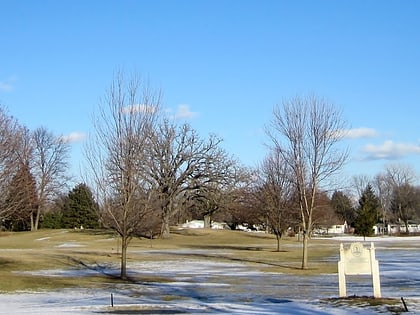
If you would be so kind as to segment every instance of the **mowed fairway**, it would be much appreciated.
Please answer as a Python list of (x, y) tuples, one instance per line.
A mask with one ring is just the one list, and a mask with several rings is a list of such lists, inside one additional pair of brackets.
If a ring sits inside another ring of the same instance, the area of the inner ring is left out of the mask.
[[(75, 230), (43, 230), (35, 232), (0, 233), (0, 292), (8, 292), (26, 290), (56, 289), (76, 287), (103, 287), (108, 284), (122, 282), (117, 278), (120, 257), (119, 240), (113, 232), (105, 231)], [(152, 240), (135, 238), (131, 241), (128, 256), (128, 272), (130, 276), (130, 265), (152, 260), (158, 262), (182, 258), (191, 260), (198, 259), (227, 262), (231, 261), (245, 263), (260, 271), (308, 275), (312, 274), (335, 273), (337, 269), (336, 261), (331, 257), (338, 257), (338, 243), (327, 240), (312, 240), (310, 244), (310, 270), (300, 270), (301, 244), (293, 238), (282, 239), (280, 252), (276, 252), (276, 241), (274, 236), (260, 233), (249, 233), (236, 231), (216, 230), (183, 229), (173, 231), (170, 239), (156, 239)], [(57, 269), (86, 271), (71, 277), (57, 275), (46, 277), (35, 271), (44, 271), (47, 275), (49, 270)], [(134, 275), (129, 278), (131, 282), (166, 281), (158, 277), (158, 269), (157, 275), (139, 278)], [(147, 252), (162, 250), (161, 254), (150, 256)], [(106, 268), (114, 272), (100, 272)]]

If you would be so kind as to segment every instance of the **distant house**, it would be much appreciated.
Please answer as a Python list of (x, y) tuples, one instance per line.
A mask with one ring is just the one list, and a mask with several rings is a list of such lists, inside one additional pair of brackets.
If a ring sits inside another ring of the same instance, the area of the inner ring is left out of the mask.
[[(408, 222), (408, 233), (420, 233), (420, 223), (416, 222)], [(403, 223), (400, 227), (400, 229), (401, 233), (405, 233), (407, 232), (406, 227)]]
[[(202, 220), (191, 220), (193, 221), (188, 221), (180, 226), (183, 228), (200, 229), (204, 228), (204, 221)], [(226, 223), (212, 222), (211, 224), (211, 228), (214, 229), (229, 229), (229, 228)]]
[(329, 225), (325, 224), (323, 224), (315, 225), (313, 229), (313, 234), (316, 235), (339, 235), (343, 234), (348, 233), (350, 227), (349, 226), (345, 220), (344, 223), (338, 223)]
[(408, 232), (406, 226), (402, 221), (395, 223), (390, 223), (384, 226), (383, 224), (376, 224), (374, 227), (374, 234), (377, 235), (393, 235), (403, 233), (403, 234), (407, 233), (414, 234), (420, 234), (420, 223), (416, 221), (409, 221), (408, 224)]

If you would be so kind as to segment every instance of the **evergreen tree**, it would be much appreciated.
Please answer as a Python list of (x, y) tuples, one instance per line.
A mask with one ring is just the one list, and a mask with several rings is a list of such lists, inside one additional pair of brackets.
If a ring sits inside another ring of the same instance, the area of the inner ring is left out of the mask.
[(363, 236), (364, 238), (373, 234), (373, 226), (377, 223), (378, 217), (378, 212), (380, 208), (380, 204), (379, 200), (375, 194), (371, 185), (369, 184), (363, 192), (359, 200), (359, 206), (357, 210), (355, 222), (355, 229), (357, 234)]
[(62, 210), (62, 223), (64, 228), (73, 228), (77, 227), (90, 228), (99, 228), (99, 219), (98, 206), (94, 199), (91, 191), (87, 185), (82, 183), (77, 185), (68, 195), (65, 199), (64, 204)]
[(331, 205), (335, 211), (336, 214), (342, 219), (346, 221), (348, 225), (352, 225), (354, 223), (355, 217), (355, 210), (349, 197), (342, 192), (340, 191), (334, 191), (334, 192), (331, 198)]
[(40, 221), (40, 228), (47, 229), (60, 229), (64, 228), (63, 221), (62, 219), (63, 215), (62, 210), (63, 212), (64, 205), (68, 197), (68, 195), (59, 195), (50, 206), (47, 212), (46, 212), (41, 216)]
[(62, 216), (63, 216), (61, 211), (50, 211), (43, 215), (40, 223), (40, 227), (44, 229), (58, 229), (63, 228)]

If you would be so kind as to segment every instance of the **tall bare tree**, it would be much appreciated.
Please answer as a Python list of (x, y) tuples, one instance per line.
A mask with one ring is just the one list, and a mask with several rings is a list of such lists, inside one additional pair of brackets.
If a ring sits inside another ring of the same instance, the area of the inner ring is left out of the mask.
[(217, 183), (228, 177), (231, 165), (231, 161), (227, 159), (226, 154), (219, 146), (222, 140), (212, 135), (206, 140), (200, 138), (196, 131), (187, 124), (179, 126), (165, 118), (164, 120), (154, 132), (147, 147), (150, 150), (148, 162), (149, 176), (152, 181), (152, 185), (157, 187), (162, 216), (162, 222), (161, 235), (164, 239), (170, 236), (170, 226), (171, 220), (180, 208), (177, 202), (182, 195), (187, 191), (198, 190), (203, 187), (208, 187), (212, 183)]
[(380, 173), (374, 177), (373, 183), (373, 187), (375, 190), (380, 203), (380, 208), (382, 212), (380, 216), (378, 216), (382, 222), (382, 228), (381, 233), (384, 235), (387, 229), (387, 224), (391, 219), (391, 205), (393, 186), (392, 181), (390, 181), (386, 173)]
[(161, 94), (151, 90), (148, 84), (143, 84), (139, 77), (134, 75), (127, 80), (122, 73), (117, 73), (100, 106), (99, 111), (94, 117), (94, 133), (85, 149), (90, 176), (97, 193), (97, 198), (102, 210), (102, 216), (103, 224), (115, 230), (121, 238), (121, 266), (120, 275), (123, 280), (128, 276), (126, 266), (128, 245), (133, 236), (137, 235), (146, 224), (151, 205), (154, 199), (154, 189), (146, 179), (147, 166), (149, 158), (146, 154), (146, 147), (158, 116), (161, 99)]
[(35, 178), (37, 186), (37, 207), (31, 216), (31, 231), (38, 230), (39, 221), (41, 213), (46, 210), (47, 205), (54, 200), (54, 199), (66, 186), (68, 178), (67, 175), (68, 163), (69, 145), (62, 137), (56, 136), (50, 131), (43, 127), (35, 129), (32, 136), (33, 146), (32, 169), (32, 173)]
[(274, 146), (280, 153), (284, 161), (288, 163), (294, 175), (294, 184), (298, 193), (299, 205), (302, 224), (303, 240), (302, 269), (308, 269), (308, 242), (313, 226), (313, 213), (315, 209), (315, 195), (320, 185), (335, 173), (341, 169), (347, 157), (347, 152), (337, 145), (343, 136), (342, 130), (345, 126), (340, 113), (332, 104), (321, 98), (313, 96), (304, 97), (297, 97), (283, 102), (282, 106), (276, 106), (273, 111), (273, 117), (270, 127), (266, 130)]
[(264, 160), (260, 168), (260, 183), (258, 188), (256, 194), (262, 206), (267, 226), (276, 237), (277, 241), (277, 251), (280, 251), (280, 240), (289, 227), (294, 227), (299, 221), (299, 217), (293, 209), (292, 197), (294, 190), (294, 186), (291, 180), (291, 170), (288, 164), (282, 158), (282, 156), (275, 147)]

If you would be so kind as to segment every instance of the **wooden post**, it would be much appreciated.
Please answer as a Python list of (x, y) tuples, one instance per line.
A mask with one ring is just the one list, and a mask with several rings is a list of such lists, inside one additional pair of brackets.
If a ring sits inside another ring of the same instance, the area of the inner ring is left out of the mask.
[(345, 297), (347, 296), (346, 289), (346, 285), (345, 268), (344, 249), (343, 244), (340, 244), (340, 260), (338, 263), (339, 283), (339, 297)]
[(373, 242), (371, 242), (370, 254), (371, 268), (373, 287), (373, 294), (375, 298), (380, 298), (381, 296), (380, 278), (379, 275), (379, 264), (375, 256), (375, 250)]

